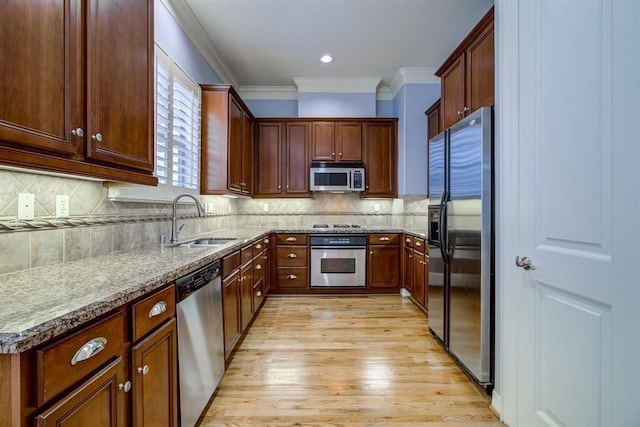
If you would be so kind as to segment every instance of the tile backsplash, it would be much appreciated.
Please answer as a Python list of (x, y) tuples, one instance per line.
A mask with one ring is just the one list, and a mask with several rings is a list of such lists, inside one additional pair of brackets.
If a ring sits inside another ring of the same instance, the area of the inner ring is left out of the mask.
[[(108, 190), (101, 181), (95, 181), (12, 170), (0, 170), (0, 274), (32, 268), (159, 243), (161, 235), (170, 236), (172, 207), (170, 203), (141, 203), (111, 201), (108, 196)], [(202, 196), (203, 203), (213, 208), (205, 218), (197, 218), (192, 205), (179, 206), (179, 213), (185, 226), (180, 235), (181, 239), (207, 232), (234, 227), (238, 224), (253, 226), (309, 226), (315, 223), (335, 224), (340, 223), (359, 224), (365, 226), (390, 226), (415, 230), (426, 230), (426, 214), (428, 201), (424, 195), (405, 196), (401, 199), (360, 199), (358, 194), (339, 194), (317, 193), (312, 198), (292, 199), (232, 199), (220, 196)], [(18, 193), (30, 193), (35, 195), (35, 217), (33, 221), (17, 221)], [(55, 196), (59, 194), (69, 195), (70, 218), (61, 221), (55, 218)]]

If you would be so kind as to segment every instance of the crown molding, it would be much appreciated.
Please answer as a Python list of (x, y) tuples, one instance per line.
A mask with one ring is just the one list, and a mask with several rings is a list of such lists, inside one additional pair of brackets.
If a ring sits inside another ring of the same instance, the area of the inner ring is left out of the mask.
[(391, 90), (388, 86), (382, 86), (378, 88), (376, 95), (376, 100), (379, 101), (389, 101), (393, 100), (393, 96)]
[(159, 0), (174, 18), (193, 43), (223, 82), (238, 87), (238, 81), (224, 61), (220, 57), (201, 24), (185, 0)]
[(242, 99), (249, 100), (298, 100), (298, 92), (295, 86), (242, 86), (238, 91)]
[(395, 97), (403, 86), (407, 84), (440, 84), (440, 78), (435, 75), (436, 68), (430, 67), (405, 67), (397, 70), (392, 79), (390, 85), (390, 89), (393, 97)]
[(293, 79), (299, 92), (324, 93), (375, 93), (382, 78), (308, 78), (294, 77)]

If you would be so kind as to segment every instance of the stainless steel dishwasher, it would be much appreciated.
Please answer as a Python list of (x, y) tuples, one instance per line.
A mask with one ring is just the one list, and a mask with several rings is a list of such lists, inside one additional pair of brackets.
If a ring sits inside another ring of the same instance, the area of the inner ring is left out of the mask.
[(177, 304), (178, 346), (180, 413), (182, 427), (191, 427), (195, 425), (205, 407), (213, 394), (225, 371), (221, 280), (220, 273), (220, 260), (212, 263), (176, 280)]

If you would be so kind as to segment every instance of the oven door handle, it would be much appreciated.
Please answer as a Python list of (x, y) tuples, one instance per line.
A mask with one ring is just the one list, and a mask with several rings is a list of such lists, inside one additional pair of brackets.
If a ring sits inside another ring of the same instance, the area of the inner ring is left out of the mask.
[(365, 250), (367, 246), (313, 246), (309, 249), (314, 250), (326, 249), (339, 250), (356, 250), (360, 249), (361, 250)]

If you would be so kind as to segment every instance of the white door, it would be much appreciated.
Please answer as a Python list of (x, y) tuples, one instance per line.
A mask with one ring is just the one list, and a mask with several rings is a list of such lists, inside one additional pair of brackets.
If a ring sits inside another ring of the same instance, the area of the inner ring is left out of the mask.
[[(640, 181), (640, 0), (520, 0), (498, 2), (498, 9), (518, 22), (505, 24), (500, 41), (517, 44), (499, 51), (506, 55), (498, 60), (501, 72), (514, 71), (501, 89), (501, 143), (515, 146), (500, 153), (517, 161), (517, 166), (501, 166), (500, 204), (514, 203), (513, 208), (503, 209), (505, 224), (511, 224), (515, 230), (500, 230), (501, 242), (511, 239), (501, 250), (502, 324), (512, 325), (503, 330), (503, 412), (507, 423), (514, 426), (640, 426)], [(515, 267), (515, 256), (530, 258), (535, 270)], [(504, 111), (510, 103), (517, 108)]]

